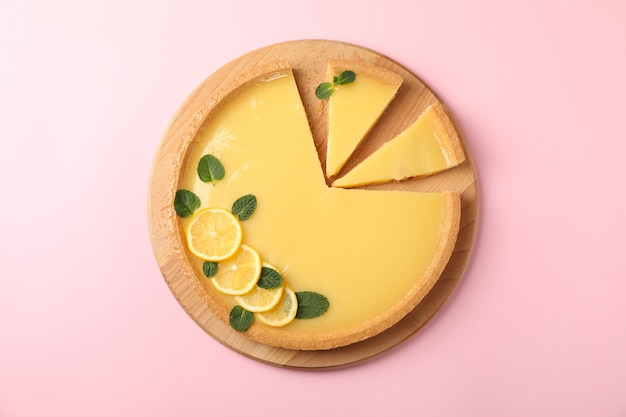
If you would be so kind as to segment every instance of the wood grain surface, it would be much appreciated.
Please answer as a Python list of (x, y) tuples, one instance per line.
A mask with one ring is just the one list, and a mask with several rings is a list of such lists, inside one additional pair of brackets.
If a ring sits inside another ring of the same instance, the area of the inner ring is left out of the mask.
[(366, 48), (341, 42), (318, 40), (304, 40), (276, 44), (253, 51), (227, 64), (211, 75), (193, 91), (174, 116), (163, 137), (154, 160), (148, 191), (148, 216), (150, 236), (157, 263), (166, 282), (178, 302), (196, 323), (219, 342), (248, 357), (273, 365), (306, 369), (322, 369), (351, 365), (374, 357), (394, 347), (415, 333), (432, 317), (448, 298), (461, 278), (469, 259), (476, 235), (476, 226), (478, 214), (476, 177), (470, 153), (461, 131), (457, 127), (464, 144), (467, 160), (459, 166), (429, 177), (363, 187), (367, 189), (398, 189), (410, 191), (436, 191), (453, 190), (460, 193), (462, 202), (461, 227), (453, 254), (441, 277), (427, 296), (417, 307), (393, 327), (367, 340), (343, 347), (324, 351), (297, 351), (262, 345), (247, 338), (213, 315), (206, 304), (189, 261), (173, 208), (173, 198), (178, 185), (187, 150), (207, 116), (227, 93), (235, 79), (278, 60), (289, 60), (309, 121), (322, 167), (325, 160), (327, 128), (326, 106), (314, 95), (315, 87), (326, 78), (327, 63), (331, 59), (350, 59), (373, 63), (402, 75), (404, 81), (396, 97), (367, 138), (345, 165), (340, 174), (352, 168), (385, 142), (402, 131), (430, 105), (439, 100), (431, 90), (413, 74), (392, 59)]

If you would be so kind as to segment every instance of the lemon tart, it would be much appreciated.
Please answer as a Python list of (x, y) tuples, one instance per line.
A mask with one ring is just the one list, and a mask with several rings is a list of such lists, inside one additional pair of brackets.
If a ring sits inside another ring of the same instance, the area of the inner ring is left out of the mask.
[(332, 60), (328, 67), (328, 80), (333, 79), (345, 71), (353, 71), (356, 75), (354, 81), (348, 84), (337, 85), (328, 99), (328, 135), (326, 165), (326, 174), (331, 177), (337, 174), (351, 155), (380, 117), (396, 94), (402, 82), (402, 77), (395, 73), (378, 66), (357, 61), (339, 60)]
[[(473, 166), (466, 149), (466, 160), (455, 168), (424, 178), (367, 185), (354, 189), (332, 186), (333, 177), (325, 177), (328, 130), (328, 102), (317, 97), (316, 87), (328, 78), (328, 62), (342, 60), (385, 68), (402, 77), (402, 84), (386, 111), (351, 155), (340, 175), (362, 162), (373, 151), (408, 127), (427, 107), (440, 101), (417, 77), (402, 66), (371, 50), (338, 41), (289, 41), (250, 52), (216, 70), (192, 92), (173, 117), (156, 152), (149, 183), (148, 224), (156, 261), (170, 290), (185, 311), (205, 331), (226, 346), (246, 356), (280, 366), (312, 368), (342, 366), (366, 359), (392, 348), (422, 327), (437, 311), (457, 285), (469, 258), (475, 235), (477, 204)], [(392, 272), (408, 259), (407, 253), (425, 252), (434, 246), (433, 257), (417, 256), (429, 266), (407, 267), (417, 273), (407, 281)], [(402, 227), (423, 235), (419, 243), (394, 230), (400, 222), (387, 219), (399, 215), (404, 218), (423, 217), (423, 232), (411, 218)], [(211, 223), (202, 212), (228, 210), (238, 219), (241, 230), (229, 220)], [(300, 310), (311, 311), (310, 293), (327, 295), (327, 305), (313, 318)], [(296, 273), (302, 252), (321, 263), (305, 260), (317, 276)], [(207, 226), (203, 233), (216, 234), (222, 242), (216, 247), (196, 234)], [(257, 278), (259, 264), (262, 270), (255, 288), (244, 294), (234, 294)], [(365, 279), (357, 280), (345, 265), (357, 264)], [(392, 293), (409, 281), (413, 287), (407, 293)], [(224, 260), (213, 251), (228, 253), (234, 248), (235, 254)], [(259, 254), (233, 261), (242, 251)], [(267, 275), (273, 278), (282, 277), (267, 287)], [(276, 184), (267, 181), (280, 173)], [(268, 264), (275, 273), (265, 274)], [(405, 244), (392, 244), (398, 238)], [(197, 219), (199, 228), (190, 226)]]
[[(244, 332), (248, 337), (265, 344), (292, 349), (311, 350), (330, 349), (360, 341), (389, 328), (415, 307), (433, 286), (451, 255), (459, 228), (460, 200), (456, 192), (420, 192), (351, 190), (327, 187), (298, 89), (288, 62), (278, 62), (263, 70), (230, 93), (203, 126), (189, 153), (179, 188), (195, 193), (201, 200), (200, 213), (210, 207), (229, 208), (241, 195), (254, 194), (258, 206), (250, 219), (241, 223), (244, 244), (255, 249), (263, 260), (274, 265), (294, 292), (313, 291), (324, 296), (331, 304), (325, 314), (314, 319), (295, 320), (287, 326), (269, 327), (260, 318)], [(201, 278), (215, 313), (226, 321), (237, 300), (216, 290), (211, 278), (202, 279), (202, 258), (193, 261), (197, 275)], [(205, 182), (197, 175), (199, 162), (207, 155), (212, 155), (223, 164), (225, 175), (221, 181)], [(181, 230), (188, 229), (192, 219), (179, 218)], [(360, 94), (367, 99), (367, 90)]]

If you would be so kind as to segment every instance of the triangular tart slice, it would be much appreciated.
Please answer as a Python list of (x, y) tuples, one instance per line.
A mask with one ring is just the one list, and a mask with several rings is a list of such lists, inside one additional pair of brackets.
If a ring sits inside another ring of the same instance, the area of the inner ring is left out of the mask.
[(326, 168), (326, 173), (329, 178), (336, 175), (359, 144), (378, 120), (396, 94), (403, 80), (401, 76), (393, 72), (378, 66), (358, 61), (340, 60), (330, 60), (328, 70), (330, 79), (347, 70), (352, 71), (357, 75), (355, 81), (349, 84), (336, 86), (329, 100), (328, 133)]
[(413, 124), (397, 136), (391, 139), (344, 176), (334, 181), (333, 186), (347, 188), (369, 184), (403, 180), (407, 178), (428, 176), (456, 166), (465, 161), (465, 154), (461, 140), (457, 131), (441, 103), (437, 102), (426, 109)]

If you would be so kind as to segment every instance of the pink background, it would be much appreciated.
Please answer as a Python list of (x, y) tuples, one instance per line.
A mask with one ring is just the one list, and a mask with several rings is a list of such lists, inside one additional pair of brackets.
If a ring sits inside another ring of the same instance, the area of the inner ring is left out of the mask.
[[(263, 416), (374, 415), (407, 416), (626, 416), (626, 167), (626, 4), (623, 0), (523, 1), (481, 0), (385, 1), (373, 6), (364, 1), (138, 1), (3, 0), (0, 4), (0, 193), (0, 416), (190, 416), (255, 414)], [(461, 284), (439, 314), (414, 338), (375, 360), (343, 370), (307, 372), (277, 368), (250, 360), (222, 346), (201, 330), (182, 310), (164, 283), (152, 255), (146, 220), (147, 183), (153, 156), (168, 122), (193, 88), (224, 63), (257, 48), (282, 41), (312, 38), (340, 40), (372, 48), (400, 62), (426, 81), (453, 111), (465, 132), (477, 166), (480, 184), (481, 219), (474, 254)]]

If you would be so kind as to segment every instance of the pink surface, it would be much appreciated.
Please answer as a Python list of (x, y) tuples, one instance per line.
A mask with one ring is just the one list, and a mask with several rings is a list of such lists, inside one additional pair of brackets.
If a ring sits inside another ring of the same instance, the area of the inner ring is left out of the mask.
[[(626, 321), (625, 214), (626, 4), (623, 0), (573, 1), (386, 1), (375, 7), (354, 1), (177, 2), (123, 1), (106, 2), (11, 0), (0, 3), (0, 165), (2, 202), (0, 209), (0, 416), (126, 416), (287, 415), (564, 416), (626, 416)], [(341, 40), (372, 48), (393, 58), (424, 79), (453, 110), (467, 136), (479, 173), (481, 218), (475, 253), (460, 286), (440, 313), (420, 333), (393, 351), (365, 364), (342, 370), (314, 373), (282, 369), (251, 361), (220, 345), (196, 326), (178, 305), (159, 274), (149, 242), (146, 217), (146, 191), (152, 159), (168, 121), (191, 90), (221, 65), (260, 46), (308, 37)]]

